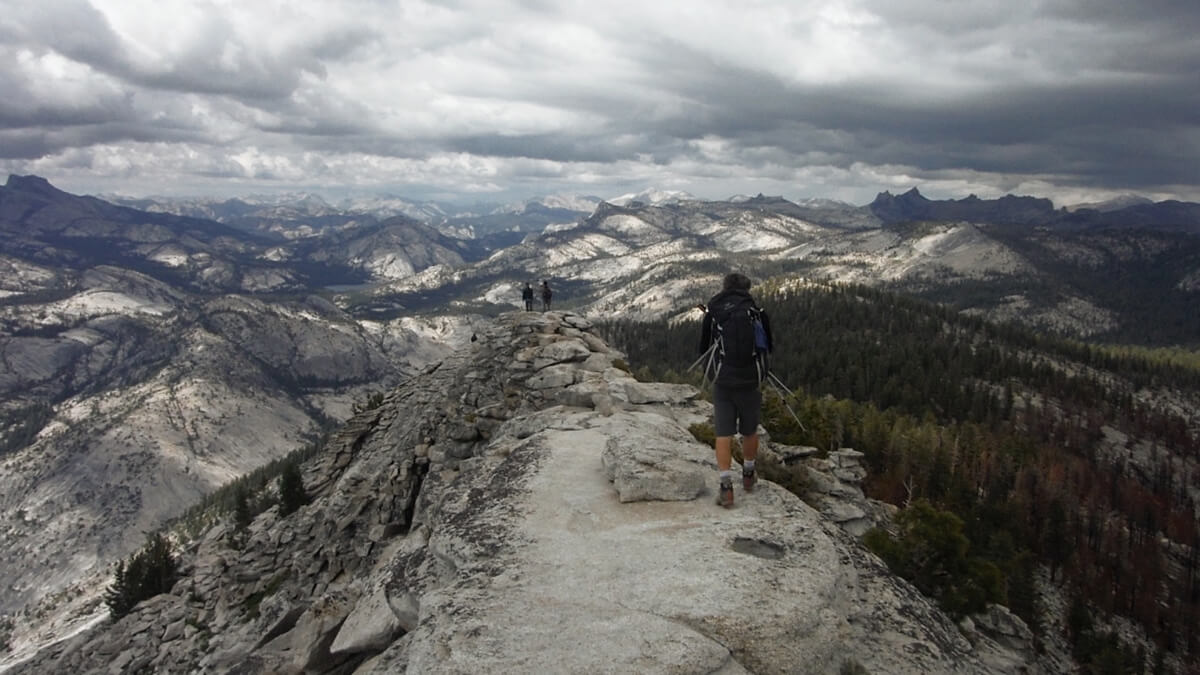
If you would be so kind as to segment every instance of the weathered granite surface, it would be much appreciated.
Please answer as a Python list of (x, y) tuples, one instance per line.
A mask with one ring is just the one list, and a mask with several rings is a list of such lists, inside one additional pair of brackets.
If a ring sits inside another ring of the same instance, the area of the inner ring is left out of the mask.
[[(873, 673), (961, 673), (1028, 672), (1019, 630), (1000, 612), (991, 617), (1011, 644), (1000, 646), (982, 628), (965, 633), (908, 584), (896, 579), (837, 522), (769, 481), (747, 496), (738, 487), (735, 509), (720, 509), (712, 502), (717, 479), (712, 453), (685, 430), (710, 410), (690, 389), (635, 381), (611, 364), (620, 356), (588, 331), (589, 322), (573, 314), (505, 314), (472, 345), (389, 394), (381, 406), (356, 416), (303, 472), (314, 502), (284, 519), (271, 510), (255, 519), (246, 545), (234, 551), (221, 524), (183, 552), (184, 576), (171, 593), (151, 599), (114, 625), (106, 623), (42, 653), (13, 672), (300, 673), (835, 673), (854, 663)], [(862, 476), (853, 450), (831, 454), (825, 500), (853, 490)]]

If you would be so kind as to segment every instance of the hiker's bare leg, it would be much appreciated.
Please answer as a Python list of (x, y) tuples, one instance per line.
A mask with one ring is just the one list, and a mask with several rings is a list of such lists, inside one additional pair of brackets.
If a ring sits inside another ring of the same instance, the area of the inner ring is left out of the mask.
[(742, 443), (743, 456), (744, 460), (752, 461), (756, 460), (757, 452), (758, 452), (759, 440), (757, 433), (749, 436), (743, 436)]
[(717, 437), (715, 442), (716, 456), (719, 471), (729, 471), (731, 466), (732, 456), (732, 436), (725, 436), (723, 437)]

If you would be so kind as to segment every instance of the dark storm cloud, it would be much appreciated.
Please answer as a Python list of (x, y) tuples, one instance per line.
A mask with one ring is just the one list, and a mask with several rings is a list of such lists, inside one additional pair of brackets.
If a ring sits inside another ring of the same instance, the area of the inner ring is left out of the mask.
[(119, 68), (123, 49), (120, 39), (115, 35), (105, 16), (84, 0), (61, 0), (60, 2), (22, 3), (5, 12), (0, 37), (6, 42), (25, 45), (38, 52), (52, 50), (79, 62), (98, 66), (103, 70)]
[(138, 123), (134, 124), (108, 122), (100, 124), (76, 125), (53, 129), (0, 129), (0, 159), (32, 159), (74, 148), (83, 148), (118, 141), (181, 143), (201, 141), (203, 137), (195, 131), (166, 127), (154, 127)]
[[(1162, 185), (1195, 184), (1199, 172), (1197, 133), (1200, 114), (1200, 49), (1169, 44), (1156, 51), (1177, 53), (1195, 62), (1194, 67), (1173, 67), (1152, 77), (1132, 78), (1114, 77), (1050, 83), (997, 80), (988, 86), (946, 96), (916, 70), (907, 79), (879, 79), (864, 83), (806, 85), (787, 82), (772, 74), (707, 63), (704, 55), (678, 45), (655, 54), (655, 71), (672, 73), (677, 93), (701, 105), (690, 115), (638, 123), (640, 130), (686, 140), (714, 136), (730, 139), (744, 147), (773, 147), (795, 156), (817, 152), (831, 164), (845, 168), (856, 162), (910, 166), (932, 172), (955, 168), (998, 173), (1049, 174), (1088, 186), (1124, 185), (1145, 188)], [(1122, 67), (1136, 72), (1153, 70), (1154, 50), (1142, 62), (1126, 61)]]
[(1200, 5), (1192, 0), (1140, 0), (1136, 2), (1127, 2), (1123, 0), (1067, 0), (1042, 5), (1041, 9), (1046, 16), (1055, 16), (1086, 23), (1100, 23), (1118, 26), (1139, 25), (1152, 25), (1166, 29), (1172, 35), (1190, 37), (1195, 34), (1191, 31), (1200, 21)]
[[(275, 100), (286, 100), (300, 88), (305, 73), (321, 79), (326, 76), (325, 62), (343, 58), (377, 40), (379, 35), (369, 27), (357, 30), (332, 32), (311, 43), (279, 55), (265, 53), (247, 39), (238, 37), (230, 25), (218, 18), (212, 18), (198, 31), (193, 34), (192, 43), (172, 62), (159, 67), (138, 66), (115, 69), (112, 74), (138, 85), (156, 89), (228, 96), (252, 105)], [(229, 52), (238, 54), (231, 59), (217, 56)]]
[(488, 156), (542, 159), (565, 162), (577, 161), (606, 163), (635, 157), (637, 153), (614, 145), (608, 136), (593, 137), (540, 134), (530, 134), (518, 136), (502, 136), (490, 135), (444, 139), (445, 146), (455, 151)]
[(1009, 186), (1031, 177), (1046, 184), (1114, 191), (1187, 189), (1196, 195), (1200, 140), (1200, 1), (1018, 0), (904, 0), (781, 1), (738, 5), (623, 2), (601, 13), (553, 0), (518, 0), (500, 5), (472, 0), (396, 3), (349, 0), (344, 4), (295, 3), (276, 12), (248, 4), (234, 7), (178, 0), (143, 7), (160, 17), (134, 17), (119, 3), (52, 0), (22, 3), (0, 16), (0, 158), (66, 162), (71, 149), (104, 146), (138, 164), (136, 143), (189, 144), (180, 157), (206, 154), (178, 170), (213, 177), (319, 175), (321, 180), (347, 180), (389, 167), (403, 180), (471, 183), (474, 190), (580, 172), (608, 184), (660, 178), (685, 186), (690, 179), (769, 175), (783, 181), (808, 168), (838, 172), (857, 182), (887, 172), (939, 181), (966, 180)]
[(177, 31), (183, 41), (168, 59), (139, 60), (131, 51), (131, 46), (116, 34), (106, 17), (87, 2), (76, 0), (60, 0), (50, 3), (22, 6), (26, 13), (11, 17), (3, 35), (25, 43), (35, 50), (51, 50), (129, 84), (170, 91), (228, 95), (256, 100), (287, 97), (296, 89), (304, 72), (323, 77), (325, 61), (344, 57), (379, 39), (373, 28), (330, 31), (302, 48), (277, 55), (259, 49), (251, 37), (242, 36), (230, 22), (215, 12), (205, 12), (186, 26), (163, 26), (165, 32)]
[(92, 101), (51, 105), (21, 95), (21, 87), (9, 86), (0, 76), (0, 89), (14, 95), (0, 97), (0, 129), (11, 129), (92, 125), (115, 121), (133, 121), (137, 118), (128, 96), (114, 96)]

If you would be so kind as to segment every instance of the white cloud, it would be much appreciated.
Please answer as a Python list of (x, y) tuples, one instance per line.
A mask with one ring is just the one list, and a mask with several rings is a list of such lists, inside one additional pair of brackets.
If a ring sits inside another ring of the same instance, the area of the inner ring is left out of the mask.
[[(1048, 196), (1130, 192), (1200, 199), (1187, 159), (1197, 155), (1200, 51), (1191, 46), (1200, 13), (1172, 0), (1153, 0), (1160, 12), (1131, 12), (1119, 0), (1020, 0), (1002, 5), (986, 0), (778, 0), (671, 2), (616, 0), (602, 6), (568, 1), (351, 2), (194, 0), (21, 0), (0, 15), (0, 169), (40, 174), (71, 190), (161, 194), (177, 187), (216, 192), (298, 187), (329, 192), (376, 185), (394, 191), (533, 194), (575, 190), (614, 195), (654, 185), (714, 197), (756, 192), (866, 200), (882, 189), (971, 190), (983, 195), (1026, 186)], [(1124, 162), (1133, 139), (1137, 139), (1140, 161)]]

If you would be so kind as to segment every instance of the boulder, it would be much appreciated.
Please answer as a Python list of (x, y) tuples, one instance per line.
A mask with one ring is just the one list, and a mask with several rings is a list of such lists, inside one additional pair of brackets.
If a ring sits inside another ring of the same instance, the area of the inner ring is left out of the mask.
[(685, 433), (665, 438), (661, 432), (652, 428), (656, 424), (661, 424), (661, 417), (636, 413), (625, 413), (612, 421), (616, 426), (607, 427), (612, 431), (604, 439), (600, 460), (606, 476), (612, 483), (621, 502), (657, 500), (666, 501), (678, 501), (695, 499), (705, 491), (708, 478), (713, 474), (714, 466), (710, 452)]
[(577, 369), (569, 365), (552, 365), (540, 370), (526, 380), (526, 386), (535, 390), (562, 388), (575, 383), (577, 375)]
[(552, 365), (569, 362), (583, 361), (593, 354), (582, 340), (571, 339), (554, 342), (538, 350), (533, 361), (534, 368), (538, 370)]
[(368, 593), (361, 597), (344, 621), (329, 649), (332, 654), (367, 652), (380, 652), (393, 642), (403, 631), (398, 617), (389, 604), (386, 592), (382, 583), (377, 583)]

